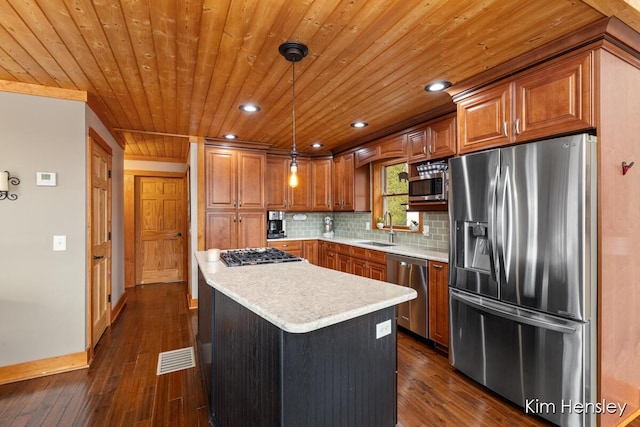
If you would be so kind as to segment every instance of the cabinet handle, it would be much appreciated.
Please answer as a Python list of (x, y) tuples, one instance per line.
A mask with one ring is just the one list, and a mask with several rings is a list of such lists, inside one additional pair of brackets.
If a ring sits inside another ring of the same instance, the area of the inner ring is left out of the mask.
[(235, 206), (236, 208), (236, 201), (234, 198), (232, 202), (234, 208)]
[(429, 154), (430, 154), (434, 153), (432, 151), (432, 146), (433, 145), (429, 144)]
[(435, 264), (434, 263), (433, 268), (438, 269), (443, 269), (443, 266), (441, 265), (437, 265)]
[(508, 137), (508, 128), (507, 121), (504, 121), (503, 124), (503, 135), (504, 137)]
[(94, 254), (93, 259), (95, 260), (99, 260), (104, 258), (104, 256), (95, 256)]
[(282, 247), (284, 248), (288, 247), (288, 244), (283, 244)]
[(330, 201), (327, 201), (327, 207), (330, 207)]
[(426, 147), (427, 146), (423, 146), (423, 150), (422, 151), (425, 156), (427, 154)]
[(238, 222), (242, 222), (242, 217), (241, 214), (238, 218)]
[(514, 123), (515, 131), (515, 135), (520, 135), (520, 128), (519, 124), (520, 120), (521, 119), (517, 118)]
[(242, 207), (242, 202), (240, 198), (238, 201), (238, 207)]
[(236, 215), (234, 215), (233, 217), (233, 221), (235, 224), (236, 220)]

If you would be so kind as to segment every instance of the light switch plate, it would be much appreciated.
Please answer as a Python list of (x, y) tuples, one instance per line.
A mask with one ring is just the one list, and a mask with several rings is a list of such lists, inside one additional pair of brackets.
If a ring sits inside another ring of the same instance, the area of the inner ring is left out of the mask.
[(56, 235), (58, 236), (53, 236), (53, 251), (65, 251), (67, 250), (66, 245), (66, 235)]
[(36, 172), (36, 185), (39, 186), (56, 186), (57, 184), (57, 173), (51, 172)]

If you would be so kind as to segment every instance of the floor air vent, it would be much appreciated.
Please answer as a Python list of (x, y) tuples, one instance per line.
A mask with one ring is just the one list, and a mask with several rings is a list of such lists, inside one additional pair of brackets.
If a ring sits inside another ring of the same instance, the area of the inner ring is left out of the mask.
[(159, 355), (157, 369), (157, 375), (160, 375), (181, 370), (195, 367), (194, 351), (193, 347), (184, 348), (160, 353)]

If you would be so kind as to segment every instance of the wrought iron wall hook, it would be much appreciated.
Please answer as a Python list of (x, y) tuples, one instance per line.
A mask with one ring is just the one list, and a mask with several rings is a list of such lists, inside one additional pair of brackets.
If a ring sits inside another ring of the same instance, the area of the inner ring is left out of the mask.
[(632, 162), (628, 164), (626, 162), (622, 162), (622, 174), (625, 176), (628, 171), (634, 164), (636, 162)]
[(20, 180), (16, 177), (11, 177), (9, 171), (5, 171), (1, 173), (2, 175), (6, 174), (6, 178), (0, 175), (0, 188), (2, 188), (0, 191), (0, 200), (8, 199), (9, 200), (15, 200), (19, 197), (15, 193), (11, 194), (9, 191), (9, 184), (16, 186), (20, 184)]

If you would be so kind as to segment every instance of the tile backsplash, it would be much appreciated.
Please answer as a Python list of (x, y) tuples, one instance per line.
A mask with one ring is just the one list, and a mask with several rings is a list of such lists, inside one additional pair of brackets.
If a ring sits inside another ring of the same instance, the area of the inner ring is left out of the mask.
[[(324, 219), (327, 215), (333, 218), (334, 230), (336, 235), (341, 237), (384, 241), (388, 240), (388, 231), (376, 229), (370, 213), (350, 213), (334, 212), (332, 213), (308, 213), (302, 214), (287, 213), (285, 217), (288, 238), (305, 238), (322, 236), (324, 229)], [(414, 232), (396, 231), (395, 242), (401, 244), (409, 244), (423, 246), (431, 249), (448, 250), (449, 242), (449, 221), (447, 212), (424, 212), (422, 215), (423, 225), (429, 225), (429, 236), (424, 236), (421, 230)], [(371, 230), (366, 230), (366, 222), (370, 223)], [(304, 220), (297, 220), (293, 217), (300, 218), (307, 216)]]

